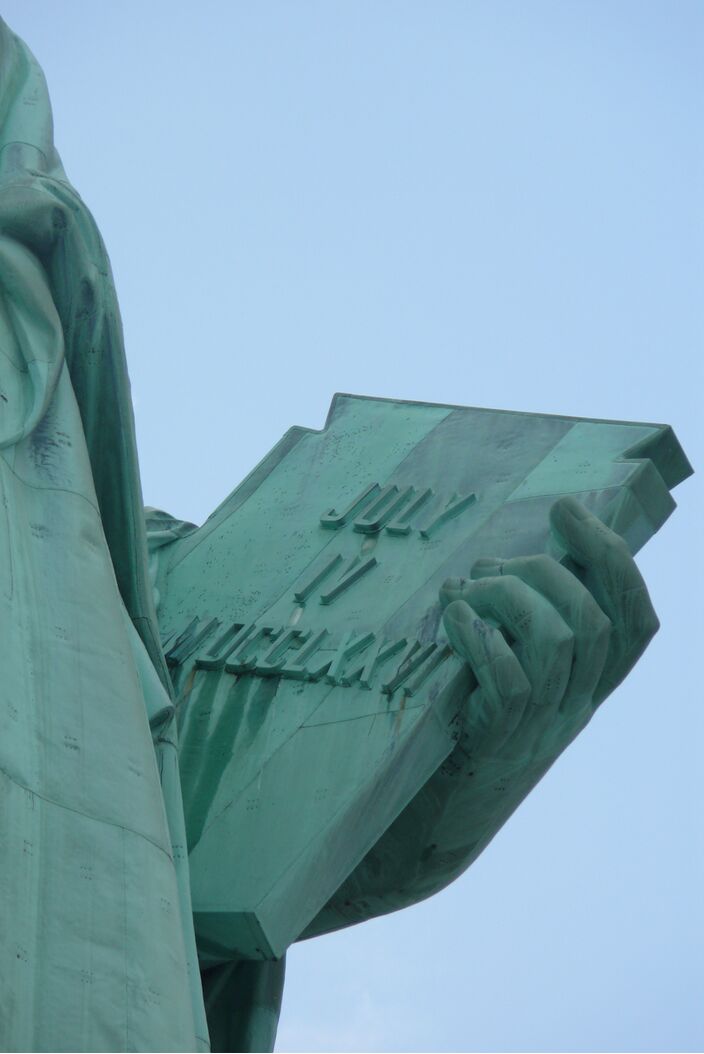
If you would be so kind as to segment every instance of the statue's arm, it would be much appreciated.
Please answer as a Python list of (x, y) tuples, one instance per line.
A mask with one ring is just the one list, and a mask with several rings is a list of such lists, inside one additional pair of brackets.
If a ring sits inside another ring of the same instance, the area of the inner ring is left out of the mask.
[(103, 527), (123, 601), (166, 688), (170, 684), (160, 647), (147, 572), (143, 509), (129, 381), (125, 361), (120, 315), (108, 256), (92, 215), (67, 179), (53, 141), (52, 114), (43, 73), (28, 48), (0, 21), (0, 348), (0, 447), (11, 446), (34, 431), (48, 408), (62, 369), (67, 366), (80, 415)]
[(479, 561), (472, 571), (473, 581), (451, 580), (442, 588), (446, 630), (456, 652), (466, 659), (478, 684), (467, 700), (464, 730), (454, 750), (353, 872), (303, 935), (313, 936), (415, 903), (444, 887), (470, 865), (563, 750), (586, 725), (599, 705), (628, 673), (659, 626), (641, 575), (624, 541), (570, 497), (555, 504), (551, 516), (553, 533), (570, 558), (573, 571), (547, 556)]

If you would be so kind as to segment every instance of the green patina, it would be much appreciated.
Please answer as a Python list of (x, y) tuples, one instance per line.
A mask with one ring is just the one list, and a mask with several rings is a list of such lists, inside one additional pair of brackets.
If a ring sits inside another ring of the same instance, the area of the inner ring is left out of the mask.
[(413, 903), (442, 888), (469, 865), (636, 661), (658, 625), (632, 557), (675, 507), (669, 490), (691, 471), (671, 429), (662, 425), (598, 421), (337, 395), (323, 431), (293, 428), (199, 529), (153, 510), (143, 509), (120, 321), (107, 255), (91, 216), (67, 180), (53, 145), (50, 107), (42, 74), (26, 47), (0, 22), (0, 596), (4, 605), (0, 836), (0, 1043), (9, 1050), (264, 1050), (274, 1045), (288, 945)]

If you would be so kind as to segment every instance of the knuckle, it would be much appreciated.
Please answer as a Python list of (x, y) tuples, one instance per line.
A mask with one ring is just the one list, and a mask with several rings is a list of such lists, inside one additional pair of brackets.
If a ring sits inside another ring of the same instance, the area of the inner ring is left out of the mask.
[(660, 621), (653, 608), (650, 605), (644, 613), (641, 628), (641, 636), (646, 644), (653, 638), (660, 628)]
[[(527, 591), (528, 587), (517, 574), (508, 574), (494, 580), (494, 588), (505, 596), (506, 599), (520, 608), (526, 608)], [(493, 587), (487, 582), (487, 586), (490, 590)]]
[(579, 610), (579, 624), (584, 630), (585, 635), (597, 638), (610, 635), (612, 623), (593, 597), (585, 590)]
[(527, 676), (523, 672), (515, 678), (505, 696), (506, 702), (519, 703), (525, 703), (528, 699), (532, 691), (532, 686)]
[(626, 626), (631, 628), (633, 637), (645, 644), (650, 641), (660, 627), (660, 623), (652, 604), (646, 587), (642, 585), (628, 591), (625, 595), (624, 606)]
[(545, 646), (554, 649), (562, 650), (573, 647), (575, 638), (574, 631), (554, 608), (551, 613), (547, 626), (545, 628)]
[(575, 636), (573, 631), (569, 627), (565, 625), (563, 629), (562, 627), (556, 632), (556, 643), (558, 648), (564, 651), (573, 649), (575, 640)]
[(597, 648), (606, 647), (610, 640), (613, 629), (612, 623), (606, 616), (602, 615), (598, 622), (594, 627), (590, 635), (594, 644)]

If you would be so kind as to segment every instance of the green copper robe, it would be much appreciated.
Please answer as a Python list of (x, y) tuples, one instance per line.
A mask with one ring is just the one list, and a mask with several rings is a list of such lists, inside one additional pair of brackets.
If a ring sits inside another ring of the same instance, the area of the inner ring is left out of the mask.
[(13, 1050), (208, 1050), (208, 1037), (194, 942), (172, 700), (153, 610), (131, 404), (118, 309), (108, 259), (93, 219), (67, 180), (53, 145), (51, 112), (43, 75), (28, 49), (0, 22), (0, 572), (3, 688), (0, 700), (0, 800), (0, 1044)]

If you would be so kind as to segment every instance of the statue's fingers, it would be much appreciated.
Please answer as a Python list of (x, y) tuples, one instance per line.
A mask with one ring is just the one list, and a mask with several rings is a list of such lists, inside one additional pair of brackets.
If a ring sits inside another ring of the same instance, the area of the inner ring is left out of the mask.
[(544, 597), (514, 575), (480, 579), (467, 583), (464, 589), (466, 599), (480, 616), (491, 619), (506, 629), (515, 643), (514, 650), (531, 685), (530, 701), (534, 706), (544, 708), (546, 718), (558, 708), (563, 699), (569, 682), (574, 646), (574, 635), (558, 611)]
[(515, 576), (546, 599), (558, 613), (574, 635), (574, 650), (572, 668), (567, 689), (560, 708), (574, 712), (582, 708), (590, 709), (595, 691), (604, 670), (611, 632), (611, 623), (588, 590), (569, 570), (547, 555), (538, 555), (505, 560), (485, 559), (477, 561), (472, 569), (472, 577), (476, 579), (500, 576)]
[(562, 498), (551, 509), (551, 523), (554, 533), (583, 573), (582, 580), (613, 625), (605, 666), (595, 693), (595, 702), (599, 703), (622, 681), (649, 643), (659, 626), (645, 583), (625, 542), (573, 498)]
[(460, 578), (447, 578), (439, 590), (439, 597), (442, 608), (446, 609), (448, 605), (454, 601), (464, 599), (465, 590), (469, 583), (467, 578), (462, 577)]
[(464, 601), (452, 601), (444, 612), (444, 624), (451, 646), (468, 663), (480, 687), (471, 697), (468, 719), (468, 732), (479, 745), (497, 748), (518, 726), (530, 693), (530, 685), (519, 662), (500, 632), (486, 623)]

